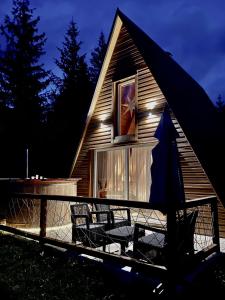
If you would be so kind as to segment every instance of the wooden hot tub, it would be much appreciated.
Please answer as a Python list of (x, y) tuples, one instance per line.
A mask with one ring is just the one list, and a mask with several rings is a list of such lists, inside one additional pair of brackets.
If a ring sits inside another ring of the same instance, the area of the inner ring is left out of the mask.
[[(10, 183), (10, 190), (17, 193), (30, 193), (39, 194), (54, 195), (77, 196), (77, 185), (78, 179), (73, 178), (73, 179), (23, 179), (12, 180)], [(6, 218), (6, 224), (14, 227), (23, 228), (35, 228), (39, 227), (40, 209), (40, 201), (37, 199), (30, 199), (26, 198), (20, 199), (14, 198), (10, 200), (9, 207)], [(65, 225), (71, 223), (70, 212), (70, 202), (58, 201), (51, 200), (47, 202), (47, 227), (56, 227)]]

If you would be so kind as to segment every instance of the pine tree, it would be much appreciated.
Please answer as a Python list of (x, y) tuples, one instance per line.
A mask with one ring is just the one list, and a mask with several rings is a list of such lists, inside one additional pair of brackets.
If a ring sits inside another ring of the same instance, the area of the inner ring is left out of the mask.
[(55, 108), (53, 120), (52, 136), (55, 135), (55, 140), (53, 144), (57, 145), (53, 148), (57, 149), (55, 155), (60, 156), (62, 165), (58, 165), (54, 175), (61, 176), (68, 176), (71, 166), (75, 150), (78, 144), (86, 117), (91, 98), (91, 86), (88, 69), (85, 59), (85, 55), (80, 55), (81, 43), (78, 39), (79, 33), (76, 23), (72, 20), (69, 24), (68, 28), (66, 32), (62, 48), (58, 48), (60, 56), (59, 59), (54, 60), (62, 73), (62, 82), (59, 88), (60, 92), (55, 101)]
[(69, 25), (66, 33), (64, 42), (63, 43), (63, 47), (58, 49), (60, 53), (60, 58), (55, 60), (56, 64), (62, 72), (63, 74), (63, 90), (66, 90), (71, 87), (71, 80), (74, 82), (77, 78), (77, 71), (79, 67), (79, 61), (80, 57), (79, 53), (81, 44), (82, 43), (77, 41), (79, 33), (75, 22), (72, 20)]
[(222, 99), (222, 96), (219, 94), (217, 98), (216, 104), (217, 106), (218, 111), (222, 113), (224, 113), (225, 111), (225, 103)]
[(47, 78), (48, 74), (43, 68), (43, 64), (39, 64), (39, 59), (44, 53), (43, 49), (46, 39), (44, 33), (40, 34), (37, 33), (37, 26), (40, 19), (39, 17), (33, 19), (33, 9), (30, 8), (29, 0), (13, 0), (12, 18), (6, 16), (3, 24), (0, 28), (2, 36), (5, 38), (6, 44), (6, 48), (0, 61), (0, 69), (2, 76), (1, 85), (5, 98), (6, 104), (14, 108), (18, 119), (17, 121), (22, 125), (22, 129), (29, 126), (33, 129), (39, 124), (41, 117), (41, 109), (44, 103), (43, 92), (46, 88), (48, 84)]
[(107, 48), (107, 45), (105, 41), (105, 37), (103, 32), (101, 32), (99, 38), (98, 42), (98, 46), (91, 52), (91, 57), (90, 61), (91, 65), (90, 68), (90, 73), (91, 81), (93, 85), (94, 88), (96, 84), (98, 79), (101, 68), (103, 63)]
[(45, 99), (44, 94), (45, 90), (48, 85), (48, 72), (44, 70), (43, 64), (39, 63), (40, 58), (44, 53), (44, 47), (46, 40), (45, 33), (38, 34), (38, 25), (40, 18), (33, 16), (33, 9), (31, 9), (29, 0), (14, 0), (12, 9), (11, 16), (6, 15), (3, 23), (0, 27), (0, 32), (1, 36), (4, 40), (5, 49), (2, 49), (0, 60), (0, 83), (1, 97), (4, 102), (5, 106), (11, 109), (13, 116), (11, 124), (12, 129), (10, 138), (13, 142), (15, 148), (13, 153), (19, 153), (18, 148), (24, 149), (28, 146), (34, 149), (39, 142), (37, 139), (39, 135), (40, 125), (42, 114), (42, 109), (45, 103)]
[[(80, 124), (81, 120), (85, 115), (87, 111), (87, 107), (90, 101), (90, 82), (88, 69), (87, 65), (85, 61), (85, 55), (80, 55), (81, 43), (78, 39), (79, 34), (78, 29), (76, 23), (72, 20), (69, 25), (65, 37), (62, 48), (58, 48), (60, 54), (60, 58), (56, 60), (56, 64), (62, 72), (63, 77), (61, 85), (59, 89), (60, 91), (58, 98), (56, 100), (56, 106), (55, 108), (57, 117), (62, 121), (66, 121), (67, 130), (71, 125)], [(77, 115), (78, 119), (75, 119)]]
[[(4, 107), (6, 103), (5, 104), (4, 98), (4, 94), (3, 89), (1, 85), (1, 83), (5, 82), (3, 80), (3, 74), (0, 69), (0, 107)], [(1, 60), (3, 56), (3, 51), (1, 49), (1, 40), (0, 42), (0, 63), (1, 65)], [(1, 34), (0, 37), (1, 39)]]

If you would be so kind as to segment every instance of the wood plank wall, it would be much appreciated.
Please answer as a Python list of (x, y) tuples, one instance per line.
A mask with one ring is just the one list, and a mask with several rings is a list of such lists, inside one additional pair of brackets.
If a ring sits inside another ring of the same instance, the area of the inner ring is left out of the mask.
[[(147, 66), (144, 61), (125, 28), (122, 27), (111, 61), (108, 68), (100, 94), (90, 123), (75, 167), (73, 173), (73, 177), (82, 178), (78, 183), (78, 195), (87, 196), (89, 193), (89, 185), (90, 169), (89, 154), (90, 150), (118, 146), (112, 143), (113, 103), (113, 81), (137, 74), (137, 86), (138, 90), (137, 99), (138, 114), (137, 127), (137, 131), (138, 139), (136, 143), (146, 143), (151, 142), (160, 118), (161, 113), (166, 102), (165, 98)], [(185, 191), (186, 199), (192, 199), (215, 194), (215, 193), (209, 181), (185, 135), (175, 117), (173, 117), (174, 124), (180, 136), (177, 140), (180, 155)], [(225, 209), (219, 203), (219, 219), (221, 226), (220, 233), (225, 236), (225, 229), (221, 228), (225, 221)], [(152, 112), (152, 117), (145, 113), (150, 102), (155, 102), (157, 110)], [(108, 120), (103, 128), (99, 127), (101, 118), (105, 118)], [(129, 61), (129, 66), (128, 71), (120, 70)]]

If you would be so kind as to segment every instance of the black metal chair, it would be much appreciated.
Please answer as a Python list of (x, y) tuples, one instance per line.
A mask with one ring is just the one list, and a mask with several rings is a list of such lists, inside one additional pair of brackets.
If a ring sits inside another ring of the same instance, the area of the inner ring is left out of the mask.
[[(72, 231), (72, 241), (75, 242), (79, 241), (85, 246), (92, 247), (96, 248), (97, 247), (103, 246), (103, 250), (105, 245), (105, 241), (104, 234), (105, 236), (105, 231), (108, 227), (110, 223), (110, 212), (104, 212), (104, 216), (105, 214), (108, 222), (98, 222), (98, 216), (102, 214), (102, 212), (90, 211), (89, 207), (87, 203), (80, 203), (78, 204), (74, 204), (70, 206), (71, 211)], [(96, 222), (94, 222), (93, 214), (95, 215)]]
[[(168, 238), (167, 230), (146, 225), (138, 223), (135, 223), (134, 237), (133, 252), (134, 257), (140, 259), (149, 261), (156, 264), (163, 265), (167, 264)], [(176, 234), (176, 249), (177, 259), (193, 256), (194, 252), (194, 235), (196, 220), (198, 215), (198, 211), (196, 210), (183, 215), (177, 219)], [(153, 232), (140, 238), (139, 237), (139, 231), (144, 229)]]
[[(124, 226), (131, 226), (131, 220), (130, 209), (128, 208), (110, 208), (110, 205), (106, 204), (96, 204), (95, 202), (95, 206), (96, 212), (102, 212), (102, 214), (100, 214), (96, 215), (97, 221), (99, 223), (101, 223), (106, 224), (107, 228), (107, 230), (116, 228)], [(108, 223), (108, 213), (110, 213), (110, 223)], [(125, 211), (125, 216), (124, 214)]]

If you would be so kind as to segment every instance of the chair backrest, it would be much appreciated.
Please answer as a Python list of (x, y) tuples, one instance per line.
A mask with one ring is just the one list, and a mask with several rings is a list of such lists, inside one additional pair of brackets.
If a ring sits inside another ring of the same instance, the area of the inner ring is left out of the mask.
[(185, 216), (185, 214), (179, 219), (177, 219), (177, 234), (176, 238), (177, 242), (177, 245), (176, 245), (178, 253), (184, 254), (187, 253), (191, 254), (194, 253), (194, 238), (195, 226), (198, 214), (198, 210), (194, 210), (196, 211), (188, 212)]
[[(110, 205), (106, 204), (95, 204), (97, 203), (94, 204), (95, 206), (96, 211), (109, 211), (110, 209)], [(108, 215), (103, 213), (104, 214), (98, 214), (96, 215), (97, 221), (98, 222), (104, 222), (108, 221)]]
[(74, 222), (74, 221), (72, 217), (74, 215), (78, 216), (81, 215), (87, 215), (89, 222), (92, 222), (92, 218), (90, 212), (90, 210), (87, 203), (80, 203), (78, 204), (74, 204), (70, 205), (71, 215), (71, 220), (73, 224)]

